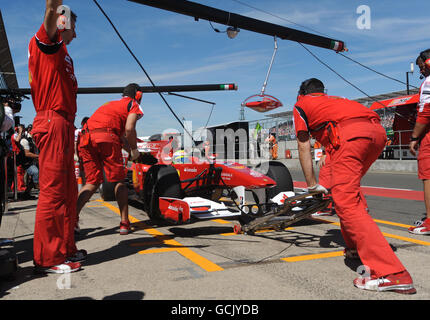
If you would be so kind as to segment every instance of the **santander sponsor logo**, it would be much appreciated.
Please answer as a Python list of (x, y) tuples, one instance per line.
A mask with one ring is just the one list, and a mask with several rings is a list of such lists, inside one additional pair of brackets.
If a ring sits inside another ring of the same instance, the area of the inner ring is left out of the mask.
[(177, 207), (170, 204), (168, 207), (169, 210), (172, 210), (176, 212), (183, 212), (183, 208), (181, 207)]

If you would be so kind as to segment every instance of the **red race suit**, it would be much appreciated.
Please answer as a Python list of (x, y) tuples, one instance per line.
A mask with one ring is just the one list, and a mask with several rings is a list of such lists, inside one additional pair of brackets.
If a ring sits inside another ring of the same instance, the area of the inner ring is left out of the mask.
[(29, 43), (29, 78), (32, 98), (36, 113), (32, 132), (34, 140), (39, 150), (40, 190), (36, 214), (33, 248), (34, 252), (34, 264), (43, 267), (48, 267), (64, 263), (67, 258), (73, 256), (77, 250), (74, 238), (74, 230), (76, 215), (77, 187), (74, 171), (74, 123), (76, 108), (77, 81), (75, 77), (73, 63), (58, 30), (55, 41), (51, 41), (48, 36), (43, 24)]
[(122, 150), (122, 138), (125, 132), (125, 127), (128, 115), (133, 113), (137, 114), (139, 119), (143, 116), (143, 112), (140, 106), (135, 100), (128, 97), (123, 97), (122, 99), (109, 102), (99, 107), (89, 119), (81, 132), (81, 136), (79, 144), (79, 154), (82, 158), (86, 181), (87, 184), (98, 185), (104, 181), (103, 170), (106, 176), (106, 180), (110, 182), (117, 182), (121, 181), (125, 178), (126, 174), (123, 161)]
[[(406, 270), (399, 260), (368, 212), (366, 203), (361, 190), (360, 181), (371, 165), (378, 157), (384, 148), (387, 140), (385, 130), (380, 124), (380, 119), (377, 114), (359, 103), (344, 98), (317, 93), (299, 97), (293, 112), (296, 132), (303, 131), (311, 133), (326, 149), (330, 156), (329, 165), (331, 180), (328, 184), (331, 189), (332, 197), (336, 207), (336, 213), (340, 219), (342, 235), (348, 248), (357, 250), (363, 264), (370, 269), (370, 274), (374, 277), (380, 277)], [(335, 138), (329, 132), (328, 121), (335, 126)]]
[[(429, 131), (427, 126), (425, 137), (421, 140), (418, 155), (418, 175), (419, 179), (424, 180), (430, 179), (430, 136)], [(430, 121), (430, 76), (428, 76), (423, 83), (420, 88), (420, 98), (419, 102), (417, 106), (417, 115), (416, 122), (423, 124), (429, 125)]]

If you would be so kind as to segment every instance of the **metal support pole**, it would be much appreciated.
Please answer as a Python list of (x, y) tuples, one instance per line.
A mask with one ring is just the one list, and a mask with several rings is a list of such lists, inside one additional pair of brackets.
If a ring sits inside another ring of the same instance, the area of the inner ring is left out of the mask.
[(407, 95), (411, 94), (410, 93), (409, 86), (409, 72), (406, 72), (406, 81), (407, 91)]
[[(223, 84), (211, 84), (189, 85), (179, 85), (157, 86), (140, 86), (141, 91), (144, 93), (150, 93), (173, 92), (186, 92), (209, 91), (234, 91), (238, 90), (237, 84), (233, 83), (227, 83)], [(77, 94), (120, 94), (124, 91), (124, 87), (83, 87), (78, 89)], [(0, 94), (7, 94), (12, 92), (22, 94), (31, 94), (31, 88), (22, 88), (13, 90), (5, 89), (0, 89)]]
[(13, 192), (14, 194), (14, 200), (16, 201), (18, 200), (18, 196), (17, 179), (17, 170), (16, 159), (16, 155), (14, 151), (13, 153), (13, 170), (14, 188)]
[(264, 83), (262, 88), (261, 93), (262, 97), (264, 95), (268, 80), (276, 54), (278, 47), (276, 37), (275, 35), (274, 40), (274, 52), (273, 52), (269, 67)]
[(403, 160), (402, 155), (402, 131), (399, 131), (399, 146), (400, 160)]
[(7, 213), (8, 211), (8, 198), (7, 191), (8, 187), (7, 182), (8, 182), (7, 175), (7, 157), (6, 155), (3, 159), (4, 175), (4, 187), (2, 191), (4, 194), (5, 207), (4, 208), (4, 213)]
[(277, 37), (283, 39), (333, 50), (339, 52), (347, 50), (344, 42), (342, 41), (290, 28), (260, 20), (255, 19), (230, 12), (207, 6), (192, 1), (180, 0), (128, 0), (130, 1), (144, 5), (150, 6), (169, 11), (178, 13), (192, 17), (197, 21), (201, 19), (222, 24), (233, 27), (258, 33)]

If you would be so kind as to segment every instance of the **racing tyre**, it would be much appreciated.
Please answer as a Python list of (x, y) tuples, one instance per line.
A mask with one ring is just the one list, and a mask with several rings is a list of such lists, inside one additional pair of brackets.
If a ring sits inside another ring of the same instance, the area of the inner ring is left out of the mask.
[(100, 185), (99, 189), (101, 196), (104, 201), (114, 201), (116, 200), (115, 193), (115, 189), (116, 183), (108, 182), (106, 181), (106, 177), (104, 172), (104, 182)]
[(272, 198), (281, 192), (294, 191), (294, 186), (292, 178), (290, 173), (287, 167), (283, 163), (276, 161), (269, 161), (268, 163), (263, 165), (265, 169), (268, 164), (268, 170), (265, 174), (276, 182), (276, 186), (272, 188), (266, 189), (266, 196), (268, 200)]
[(174, 167), (165, 165), (157, 165), (151, 167), (145, 178), (144, 187), (144, 196), (145, 210), (150, 218), (158, 220), (162, 218), (159, 208), (159, 197), (168, 197), (182, 199), (183, 197), (183, 192), (181, 188), (181, 183), (177, 172)]
[(105, 182), (100, 185), (100, 192), (101, 196), (104, 201), (115, 201), (115, 183), (107, 182)]

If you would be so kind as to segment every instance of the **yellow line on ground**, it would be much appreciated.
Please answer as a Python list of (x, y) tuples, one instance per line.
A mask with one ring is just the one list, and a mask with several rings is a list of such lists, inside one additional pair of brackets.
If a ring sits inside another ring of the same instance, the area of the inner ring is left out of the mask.
[(221, 219), (216, 219), (212, 220), (212, 221), (222, 224), (230, 224), (230, 221), (225, 220)]
[(236, 233), (232, 232), (230, 233), (225, 233), (219, 234), (222, 236), (231, 236), (238, 235)]
[(375, 219), (373, 220), (377, 223), (380, 223), (390, 225), (396, 226), (404, 228), (409, 228), (413, 226), (409, 225), (408, 225), (394, 222), (382, 220)]
[[(101, 203), (104, 206), (108, 208), (119, 215), (120, 215), (120, 210), (116, 207), (100, 199), (99, 199), (95, 201), (97, 201)], [(141, 221), (135, 218), (130, 215), (129, 214), (129, 219), (131, 223), (134, 223), (139, 222)]]
[[(396, 235), (382, 232), (384, 233), (382, 234), (386, 237), (392, 238), (404, 241), (418, 244), (428, 246), (430, 246), (430, 242), (424, 241), (417, 239), (406, 237)], [(374, 219), (375, 222), (380, 223), (391, 225), (399, 226), (405, 228), (411, 227), (410, 226), (388, 221)], [(327, 220), (318, 218), (313, 220), (318, 220), (322, 222), (338, 226), (340, 226), (340, 223)]]
[(428, 242), (420, 240), (407, 237), (400, 236), (392, 234), (388, 234), (383, 232), (383, 235), (386, 237), (388, 237), (404, 241), (418, 244), (426, 246), (430, 246), (430, 242)]
[(330, 252), (329, 253), (315, 254), (305, 255), (292, 257), (282, 258), (280, 259), (288, 262), (294, 262), (312, 260), (325, 258), (329, 258), (343, 256), (343, 249), (342, 251)]
[[(140, 254), (143, 254), (159, 252), (166, 252), (175, 251), (199, 266), (203, 269), (209, 272), (220, 271), (224, 270), (224, 269), (207, 259), (201, 256), (194, 252), (190, 249), (185, 247), (177, 241), (172, 239), (168, 239), (168, 237), (158, 230), (154, 228), (148, 226), (144, 224), (139, 220), (129, 215), (129, 219), (131, 223), (135, 223), (139, 222), (143, 226), (143, 230), (147, 232), (158, 239), (163, 239), (161, 242), (165, 245), (175, 247), (173, 248), (169, 248), (151, 249), (139, 251)], [(96, 200), (100, 202), (105, 206), (110, 209), (114, 212), (120, 215), (120, 212), (118, 208), (112, 205), (101, 200)]]
[(182, 255), (195, 263), (201, 267), (208, 272), (213, 272), (220, 271), (224, 270), (224, 269), (214, 263), (192, 251), (191, 249), (184, 247), (185, 248), (180, 248), (176, 250), (176, 251)]

